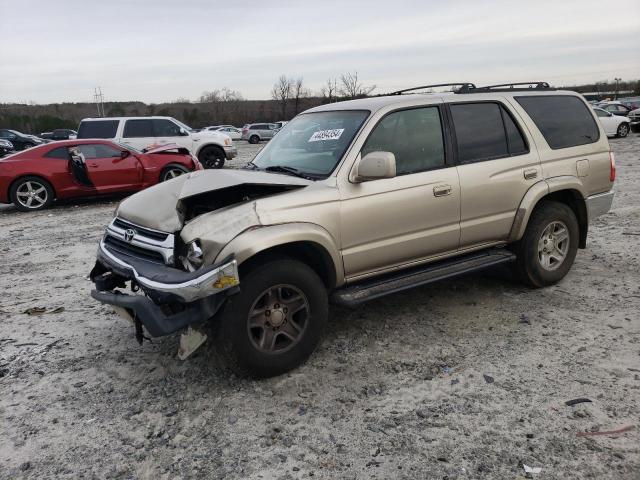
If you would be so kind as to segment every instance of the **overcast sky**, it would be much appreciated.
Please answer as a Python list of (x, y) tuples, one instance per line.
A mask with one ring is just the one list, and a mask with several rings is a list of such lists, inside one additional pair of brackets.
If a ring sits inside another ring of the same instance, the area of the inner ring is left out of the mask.
[(172, 101), (180, 97), (195, 99), (204, 91), (228, 86), (250, 99), (266, 99), (279, 74), (304, 78), (305, 85), (316, 92), (327, 79), (345, 72), (357, 72), (366, 85), (375, 84), (379, 92), (425, 84), (452, 81), (491, 82), (544, 80), (560, 86), (620, 77), (624, 79), (640, 79), (640, 0), (620, 2), (554, 0), (550, 1), (402, 1), (264, 0), (260, 1), (174, 0), (0, 0), (0, 102), (34, 102), (91, 101), (95, 85), (102, 87), (106, 101), (137, 100), (148, 102)]

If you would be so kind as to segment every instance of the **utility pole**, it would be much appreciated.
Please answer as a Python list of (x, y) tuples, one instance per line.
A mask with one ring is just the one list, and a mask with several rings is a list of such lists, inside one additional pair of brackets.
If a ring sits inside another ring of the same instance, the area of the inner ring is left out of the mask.
[(617, 100), (619, 88), (619, 83), (620, 83), (622, 79), (620, 78), (614, 78), (615, 82), (615, 89), (614, 100)]
[(99, 117), (103, 117), (105, 116), (104, 107), (104, 96), (102, 92), (101, 87), (95, 87), (94, 90), (94, 100), (96, 104), (97, 108), (98, 115)]

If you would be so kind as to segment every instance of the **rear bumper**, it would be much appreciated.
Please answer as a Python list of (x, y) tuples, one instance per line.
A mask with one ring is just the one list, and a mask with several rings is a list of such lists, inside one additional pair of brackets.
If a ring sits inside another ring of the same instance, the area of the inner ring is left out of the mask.
[(611, 191), (603, 193), (590, 196), (586, 198), (586, 202), (588, 214), (588, 217), (590, 222), (597, 217), (601, 215), (605, 214), (610, 211), (614, 196), (615, 191), (611, 190)]
[[(187, 272), (163, 265), (124, 256), (116, 256), (101, 242), (95, 267), (89, 275), (97, 288), (91, 292), (92, 297), (102, 303), (125, 309), (134, 320), (139, 320), (153, 337), (170, 334), (193, 324), (205, 321), (214, 315), (229, 295), (236, 293), (240, 289), (236, 259), (230, 258), (218, 264), (207, 267), (195, 272)], [(116, 289), (126, 287), (127, 282), (139, 287), (145, 295), (131, 295)]]

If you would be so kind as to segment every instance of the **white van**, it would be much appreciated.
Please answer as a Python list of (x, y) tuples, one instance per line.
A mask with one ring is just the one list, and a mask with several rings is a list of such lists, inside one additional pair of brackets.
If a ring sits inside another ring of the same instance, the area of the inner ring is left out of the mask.
[(91, 139), (95, 138), (110, 139), (118, 143), (140, 150), (153, 146), (170, 144), (174, 143), (187, 149), (196, 156), (205, 168), (221, 168), (224, 164), (225, 160), (234, 158), (237, 154), (237, 150), (229, 136), (221, 132), (213, 131), (205, 131), (197, 132), (179, 121), (171, 117), (155, 116), (148, 117), (129, 117), (87, 118), (82, 120), (78, 129), (77, 139)]

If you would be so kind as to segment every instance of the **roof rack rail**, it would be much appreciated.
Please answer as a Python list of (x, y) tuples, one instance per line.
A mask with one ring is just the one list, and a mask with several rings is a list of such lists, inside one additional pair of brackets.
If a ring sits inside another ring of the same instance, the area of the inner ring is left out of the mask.
[(457, 82), (455, 83), (447, 83), (427, 85), (416, 87), (409, 88), (396, 91), (392, 92), (386, 95), (402, 95), (403, 93), (426, 89), (430, 88), (450, 86), (461, 86), (458, 90), (452, 90), (457, 93), (462, 93), (468, 90), (474, 89), (476, 88), (474, 84), (469, 82)]
[(493, 91), (519, 91), (542, 90), (555, 90), (555, 88), (551, 87), (548, 82), (539, 82), (520, 82), (483, 86), (474, 88), (468, 91), (461, 91), (458, 93), (471, 93)]

